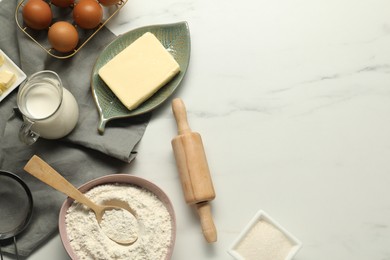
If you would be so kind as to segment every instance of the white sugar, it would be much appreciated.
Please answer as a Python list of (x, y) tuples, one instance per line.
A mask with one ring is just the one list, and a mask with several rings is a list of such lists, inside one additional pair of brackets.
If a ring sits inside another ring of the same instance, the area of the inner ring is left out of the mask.
[(262, 219), (261, 219), (256, 222), (240, 242), (234, 249), (236, 251), (246, 260), (285, 260), (290, 252), (294, 245), (286, 235), (280, 230), (275, 226), (268, 222)]

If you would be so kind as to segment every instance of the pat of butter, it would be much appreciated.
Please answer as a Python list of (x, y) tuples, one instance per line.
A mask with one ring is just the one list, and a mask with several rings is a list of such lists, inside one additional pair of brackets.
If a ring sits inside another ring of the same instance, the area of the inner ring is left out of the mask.
[(16, 75), (10, 71), (4, 70), (5, 71), (0, 71), (0, 94), (1, 94), (6, 90), (14, 83), (16, 79)]
[(150, 97), (175, 76), (180, 70), (179, 64), (175, 60), (155, 36), (151, 33), (147, 32), (127, 47), (101, 68), (98, 73), (101, 78), (125, 106), (130, 110), (137, 108), (143, 102)]

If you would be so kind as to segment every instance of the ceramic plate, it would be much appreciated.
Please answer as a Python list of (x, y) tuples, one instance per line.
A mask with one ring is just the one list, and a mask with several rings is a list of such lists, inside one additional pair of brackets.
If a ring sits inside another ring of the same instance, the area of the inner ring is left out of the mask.
[[(160, 25), (155, 25), (138, 28), (128, 32), (118, 37), (105, 48), (99, 56), (94, 67), (92, 72), (91, 85), (92, 91), (100, 116), (98, 128), (99, 133), (104, 133), (106, 123), (113, 119), (131, 117), (143, 114), (151, 111), (160, 105), (171, 96), (182, 80), (186, 72), (189, 63), (190, 55), (190, 36), (187, 22), (179, 22), (179, 23)], [(120, 52), (132, 43), (146, 32), (151, 32), (156, 36), (167, 50), (173, 56), (180, 66), (180, 72), (169, 82), (151, 97), (134, 110), (128, 110), (120, 101), (98, 75), (99, 69), (103, 66)]]
[(0, 48), (0, 56), (1, 54), (4, 58), (4, 62), (0, 67), (0, 71), (5, 70), (12, 72), (16, 75), (16, 79), (14, 83), (5, 91), (0, 96), (0, 102), (16, 88), (26, 79), (26, 74), (9, 58)]

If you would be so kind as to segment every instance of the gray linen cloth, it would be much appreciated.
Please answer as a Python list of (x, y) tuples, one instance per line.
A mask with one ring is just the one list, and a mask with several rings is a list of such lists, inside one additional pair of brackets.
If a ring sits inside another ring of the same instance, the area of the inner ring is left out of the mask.
[[(64, 85), (75, 97), (79, 105), (80, 115), (78, 124), (71, 134), (59, 140), (45, 140), (41, 138), (34, 144), (30, 146), (25, 145), (18, 140), (18, 132), (22, 122), (19, 115), (15, 113), (17, 88), (0, 103), (0, 169), (13, 172), (22, 178), (33, 192), (34, 208), (31, 221), (27, 228), (17, 237), (19, 254), (25, 256), (41, 245), (57, 231), (59, 209), (66, 196), (35, 179), (23, 170), (24, 166), (34, 153), (41, 157), (73, 184), (78, 186), (90, 180), (104, 175), (122, 172), (125, 166), (135, 158), (136, 154), (135, 147), (142, 137), (150, 118), (150, 114), (133, 118), (110, 121), (103, 136), (97, 133), (98, 113), (90, 88), (90, 79), (93, 66), (100, 52), (115, 36), (108, 29), (104, 28), (73, 57), (65, 60), (57, 59), (50, 56), (17, 28), (14, 17), (15, 12), (18, 1), (12, 0), (1, 0), (0, 5), (0, 47), (28, 76), (38, 71), (46, 69), (56, 71), (60, 76)], [(14, 247), (7, 241), (0, 241), (3, 252), (14, 254)]]

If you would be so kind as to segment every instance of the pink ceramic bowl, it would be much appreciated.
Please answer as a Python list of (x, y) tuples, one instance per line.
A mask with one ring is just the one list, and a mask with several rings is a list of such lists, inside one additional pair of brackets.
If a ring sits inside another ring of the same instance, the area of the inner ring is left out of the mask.
[[(130, 184), (138, 186), (146, 189), (155, 194), (163, 203), (167, 209), (171, 217), (171, 224), (172, 228), (171, 235), (171, 242), (168, 248), (168, 252), (166, 258), (166, 260), (170, 259), (172, 255), (175, 242), (176, 234), (176, 222), (174, 210), (171, 202), (168, 197), (159, 187), (152, 183), (142, 178), (137, 177), (126, 174), (112, 174), (95, 179), (86, 183), (79, 188), (80, 191), (84, 193), (96, 186), (113, 183), (117, 183)], [(70, 257), (74, 260), (78, 259), (70, 244), (69, 239), (66, 228), (65, 219), (68, 208), (73, 204), (74, 200), (70, 198), (67, 198), (62, 205), (59, 216), (59, 229), (60, 237), (62, 241), (64, 247)]]

